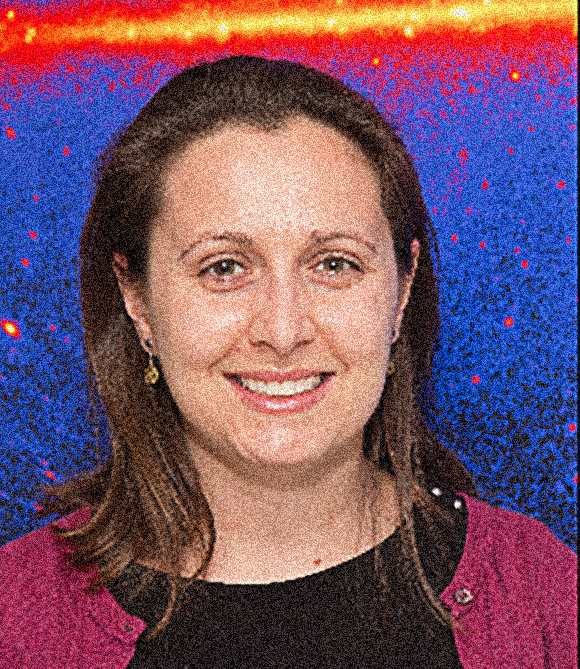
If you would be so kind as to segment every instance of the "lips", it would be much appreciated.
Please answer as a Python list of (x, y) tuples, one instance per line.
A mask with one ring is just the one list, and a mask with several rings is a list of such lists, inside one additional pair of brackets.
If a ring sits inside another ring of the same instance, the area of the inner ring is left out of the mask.
[[(312, 373), (309, 369), (308, 373), (315, 376), (319, 374), (324, 377), (322, 383), (314, 390), (290, 396), (268, 396), (255, 393), (243, 387), (238, 381), (235, 374), (224, 375), (237, 397), (249, 408), (262, 413), (278, 415), (283, 414), (291, 414), (308, 410), (314, 407), (324, 396), (333, 380), (334, 373)], [(285, 381), (289, 380), (286, 375)]]
[(259, 371), (245, 371), (224, 373), (225, 378), (236, 380), (240, 378), (245, 378), (265, 382), (275, 382), (282, 383), (286, 381), (295, 381), (304, 380), (314, 376), (326, 376), (333, 375), (335, 372), (307, 369), (298, 369), (285, 372), (274, 372), (265, 370)]

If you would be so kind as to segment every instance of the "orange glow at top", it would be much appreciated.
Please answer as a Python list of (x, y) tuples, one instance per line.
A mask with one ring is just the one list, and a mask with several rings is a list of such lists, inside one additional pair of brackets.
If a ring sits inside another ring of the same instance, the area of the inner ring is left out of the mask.
[[(576, 3), (571, 0), (532, 1), (516, 0), (470, 0), (464, 3), (436, 3), (431, 0), (418, 0), (412, 4), (380, 3), (365, 6), (355, 4), (352, 0), (348, 3), (312, 3), (311, 7), (302, 2), (282, 8), (265, 9), (263, 2), (256, 7), (216, 2), (202, 8), (185, 3), (154, 13), (144, 10), (87, 10), (71, 16), (71, 9), (55, 10), (50, 18), (31, 13), (25, 19), (19, 16), (11, 25), (0, 23), (0, 53), (16, 49), (40, 47), (56, 50), (87, 46), (96, 43), (126, 47), (164, 44), (192, 45), (208, 39), (221, 43), (234, 37), (244, 39), (279, 37), (294, 35), (303, 38), (328, 34), (335, 38), (353, 36), (364, 31), (385, 32), (411, 38), (426, 33), (471, 33), (482, 34), (500, 27), (525, 27), (557, 23), (577, 31)], [(15, 19), (13, 9), (5, 15), (11, 20)], [(513, 79), (519, 78), (519, 73), (512, 72)]]
[(6, 16), (8, 20), (12, 20), (15, 18), (15, 14), (14, 10), (9, 10), (6, 15)]
[(4, 319), (0, 322), (0, 326), (5, 333), (10, 336), (14, 338), (20, 338), (21, 334), (17, 322), (5, 319)]

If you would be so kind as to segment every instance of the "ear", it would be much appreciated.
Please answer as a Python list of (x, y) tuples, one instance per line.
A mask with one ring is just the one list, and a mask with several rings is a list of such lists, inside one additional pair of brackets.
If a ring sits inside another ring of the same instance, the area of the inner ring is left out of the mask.
[(393, 337), (391, 343), (391, 345), (395, 343), (399, 337), (401, 325), (405, 309), (407, 305), (409, 298), (418, 263), (420, 248), (420, 244), (418, 240), (414, 239), (411, 243), (411, 252), (413, 263), (411, 273), (405, 277), (405, 282), (403, 286), (400, 295), (399, 303), (393, 329)]
[[(149, 351), (145, 343), (147, 339), (153, 343), (153, 337), (143, 287), (136, 282), (129, 275), (127, 257), (123, 254), (114, 251), (113, 258), (113, 268), (115, 273), (120, 291), (124, 301), (126, 312), (132, 320), (138, 336), (145, 351)], [(152, 350), (153, 354), (156, 354), (155, 349)]]

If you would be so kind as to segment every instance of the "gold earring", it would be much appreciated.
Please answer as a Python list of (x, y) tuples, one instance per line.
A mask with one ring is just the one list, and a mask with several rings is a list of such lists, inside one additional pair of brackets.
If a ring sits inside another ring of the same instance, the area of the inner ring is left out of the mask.
[(152, 349), (152, 345), (150, 340), (146, 340), (146, 344), (148, 348), (149, 360), (149, 364), (144, 373), (144, 378), (146, 383), (150, 385), (154, 385), (159, 379), (160, 374), (157, 368), (154, 363)]

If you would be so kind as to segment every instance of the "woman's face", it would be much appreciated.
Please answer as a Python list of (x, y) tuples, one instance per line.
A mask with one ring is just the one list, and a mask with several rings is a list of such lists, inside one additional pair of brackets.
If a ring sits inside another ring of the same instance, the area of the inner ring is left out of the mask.
[[(334, 130), (308, 120), (294, 120), (286, 130), (271, 134), (246, 127), (229, 127), (188, 147), (169, 167), (161, 213), (151, 232), (147, 292), (122, 287), (128, 313), (132, 316), (142, 340), (152, 340), (170, 391), (180, 411), (192, 449), (204, 449), (229, 467), (312, 467), (338, 460), (361, 449), (363, 428), (379, 401), (386, 376), (393, 330), (400, 321), (410, 285), (399, 286), (392, 240), (380, 203), (379, 181), (361, 150)], [(310, 389), (326, 378), (320, 391), (303, 392), (306, 387), (257, 385), (251, 379), (274, 372), (296, 372), (298, 377), (310, 377)], [(244, 377), (246, 389), (239, 387), (240, 377)]]

